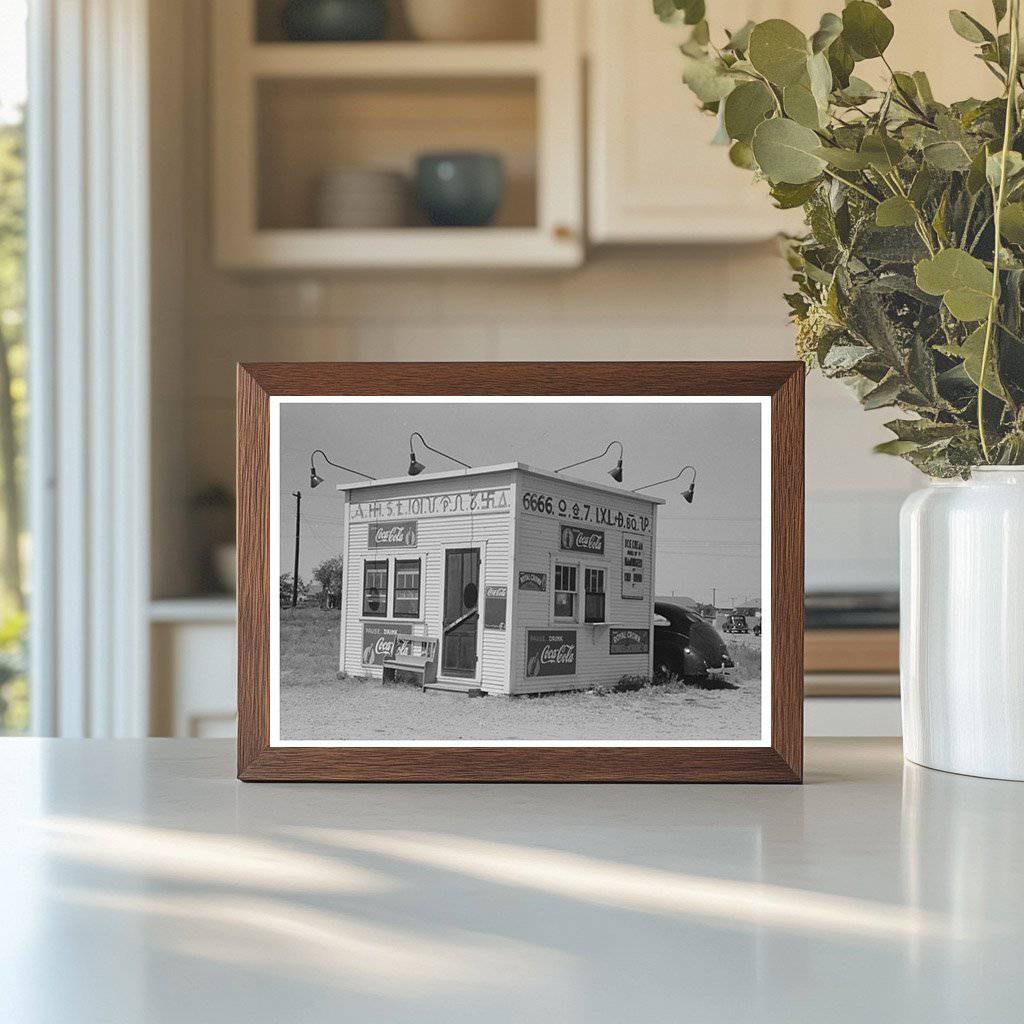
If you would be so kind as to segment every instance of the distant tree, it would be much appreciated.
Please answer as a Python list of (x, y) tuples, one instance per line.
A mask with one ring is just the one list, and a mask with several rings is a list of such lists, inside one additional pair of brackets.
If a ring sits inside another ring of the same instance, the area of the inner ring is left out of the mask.
[(314, 581), (320, 584), (321, 603), (323, 607), (334, 608), (339, 605), (342, 591), (342, 582), (343, 576), (341, 556), (337, 556), (323, 561), (313, 570), (312, 577)]
[[(280, 601), (282, 607), (287, 607), (291, 605), (293, 586), (293, 574), (289, 573), (285, 573), (280, 576)], [(298, 581), (298, 596), (300, 602), (309, 595), (310, 585), (300, 577)]]
[(19, 610), (24, 607), (19, 539), (22, 528), (22, 490), (24, 461), (20, 454), (27, 408), (25, 371), (27, 362), (24, 340), (25, 270), (26, 255), (24, 113), (22, 108), (16, 120), (0, 124), (0, 521), (0, 564), (3, 574), (2, 587), (4, 595)]

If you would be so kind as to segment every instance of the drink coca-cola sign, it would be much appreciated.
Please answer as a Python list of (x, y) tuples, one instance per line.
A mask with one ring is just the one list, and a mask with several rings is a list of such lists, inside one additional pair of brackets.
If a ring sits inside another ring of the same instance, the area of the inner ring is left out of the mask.
[(399, 645), (403, 643), (403, 637), (411, 636), (412, 628), (408, 623), (380, 622), (382, 623), (364, 623), (362, 645), (362, 665), (381, 665), (384, 661), (391, 660), (399, 651)]
[(575, 630), (550, 631), (541, 631), (527, 630), (527, 656), (526, 677), (563, 676), (572, 676), (576, 675), (577, 653), (577, 634)]
[(368, 524), (368, 544), (369, 548), (416, 547), (418, 542), (418, 524), (416, 520), (407, 520), (394, 522), (373, 522)]
[(560, 545), (562, 550), (598, 555), (604, 555), (605, 535), (603, 531), (592, 530), (566, 525), (562, 525), (560, 529)]

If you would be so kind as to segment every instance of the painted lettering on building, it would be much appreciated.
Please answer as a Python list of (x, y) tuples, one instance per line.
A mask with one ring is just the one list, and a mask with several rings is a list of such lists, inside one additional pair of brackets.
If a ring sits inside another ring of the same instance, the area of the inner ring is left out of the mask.
[(527, 652), (526, 677), (565, 676), (574, 676), (576, 672), (577, 650), (577, 634), (575, 630), (552, 631), (537, 630), (527, 630)]
[(524, 512), (536, 515), (647, 534), (651, 532), (653, 520), (650, 515), (616, 510), (599, 503), (579, 501), (534, 491), (525, 491), (520, 501)]
[(511, 508), (510, 488), (490, 488), (432, 495), (418, 495), (366, 501), (356, 501), (349, 504), (350, 521), (354, 523), (363, 521), (376, 522), (400, 520), (409, 517), (421, 518), (465, 514), (509, 513)]
[(622, 598), (627, 599), (643, 599), (645, 591), (645, 580), (647, 573), (647, 540), (643, 536), (626, 534), (622, 537)]

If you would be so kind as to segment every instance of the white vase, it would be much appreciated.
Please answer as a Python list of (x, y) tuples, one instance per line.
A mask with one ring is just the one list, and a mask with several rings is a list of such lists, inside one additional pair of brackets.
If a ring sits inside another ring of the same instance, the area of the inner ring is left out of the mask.
[(901, 611), (900, 662), (904, 753), (909, 760), (928, 767), (963, 774), (1024, 781), (1024, 467), (976, 467), (969, 481), (937, 481), (907, 498), (901, 513)]

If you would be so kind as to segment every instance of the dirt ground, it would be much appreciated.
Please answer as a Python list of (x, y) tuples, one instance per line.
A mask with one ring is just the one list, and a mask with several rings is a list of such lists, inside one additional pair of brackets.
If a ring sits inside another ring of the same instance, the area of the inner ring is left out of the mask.
[(336, 678), (339, 641), (337, 612), (312, 609), (281, 612), (281, 738), (287, 740), (337, 740), (400, 739), (441, 740), (752, 740), (760, 736), (760, 637), (725, 637), (739, 669), (730, 689), (702, 689), (675, 684), (622, 693), (576, 692), (529, 698), (488, 697), (471, 699), (461, 694), (427, 691), (414, 686), (384, 686), (376, 679)]

